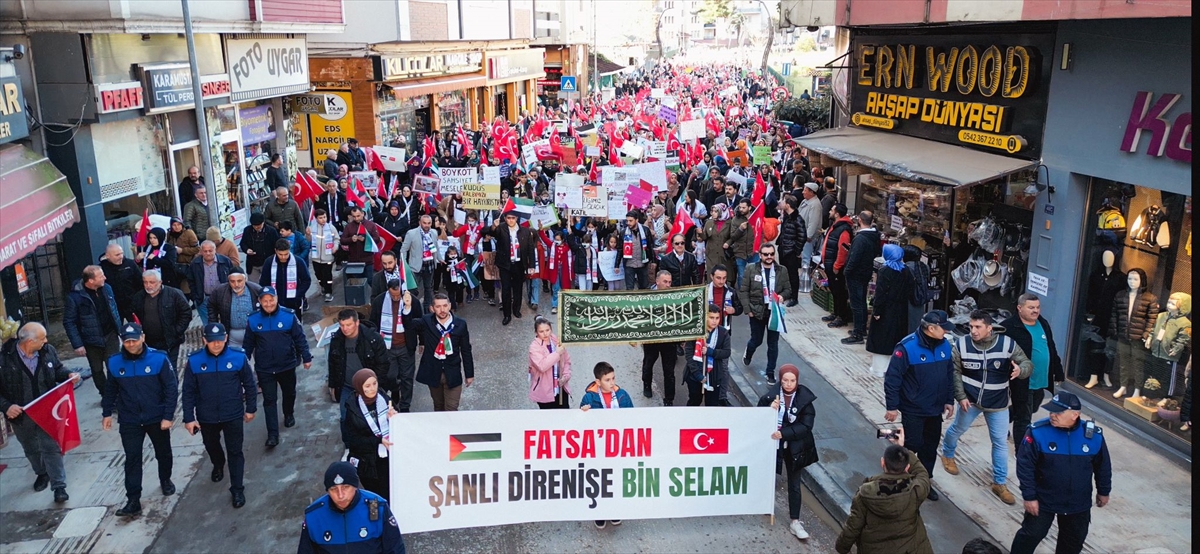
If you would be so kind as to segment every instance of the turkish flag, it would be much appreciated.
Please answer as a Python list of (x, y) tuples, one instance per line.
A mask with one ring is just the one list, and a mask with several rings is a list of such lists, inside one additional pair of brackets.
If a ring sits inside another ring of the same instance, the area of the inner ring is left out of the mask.
[(729, 444), (728, 429), (680, 429), (680, 435), (679, 448), (680, 454), (729, 454)]
[(81, 437), (78, 422), (73, 382), (69, 380), (60, 384), (23, 408), (25, 414), (45, 430), (58, 444), (63, 454), (81, 444)]
[(151, 227), (149, 217), (148, 208), (144, 212), (142, 219), (135, 237), (134, 243), (138, 248), (142, 248), (148, 244), (148, 233)]

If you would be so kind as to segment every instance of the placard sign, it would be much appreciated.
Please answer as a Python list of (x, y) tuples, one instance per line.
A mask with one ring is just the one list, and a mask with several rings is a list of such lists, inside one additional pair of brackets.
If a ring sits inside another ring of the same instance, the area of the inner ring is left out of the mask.
[(440, 187), (440, 180), (434, 176), (419, 175), (414, 177), (412, 183), (412, 188), (413, 192), (432, 194), (437, 194)]
[(682, 141), (686, 141), (700, 139), (705, 137), (705, 121), (702, 119), (695, 119), (691, 120), (683, 121), (679, 124), (680, 137)]
[(475, 183), (466, 183), (462, 185), (461, 194), (463, 202), (462, 206), (464, 209), (487, 210), (487, 211), (500, 209), (500, 185), (496, 185)]
[(379, 156), (386, 170), (396, 172), (407, 172), (406, 157), (406, 150), (402, 148), (397, 148), (381, 146), (374, 146), (373, 149)]
[(501, 171), (500, 167), (494, 166), (485, 166), (482, 168), (481, 179), (482, 184), (496, 185), (500, 185), (501, 177)]
[(444, 195), (460, 193), (464, 184), (466, 183), (479, 181), (478, 171), (473, 167), (458, 168), (440, 167), (437, 172), (440, 178), (440, 192)]
[(650, 141), (648, 144), (647, 152), (646, 154), (648, 158), (654, 158), (660, 160), (664, 159), (666, 157), (667, 149), (667, 145), (666, 141)]
[(605, 186), (582, 186), (582, 210), (584, 216), (593, 217), (608, 217), (608, 205), (607, 207), (608, 195), (607, 190)]

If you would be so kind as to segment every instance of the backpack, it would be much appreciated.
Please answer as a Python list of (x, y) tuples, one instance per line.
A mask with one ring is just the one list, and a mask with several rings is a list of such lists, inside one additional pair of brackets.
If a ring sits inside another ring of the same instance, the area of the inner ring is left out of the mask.
[(909, 301), (910, 305), (923, 307), (929, 302), (929, 293), (928, 286), (930, 279), (930, 269), (927, 264), (918, 260), (918, 261), (905, 263), (907, 272), (909, 272), (913, 282), (911, 289)]

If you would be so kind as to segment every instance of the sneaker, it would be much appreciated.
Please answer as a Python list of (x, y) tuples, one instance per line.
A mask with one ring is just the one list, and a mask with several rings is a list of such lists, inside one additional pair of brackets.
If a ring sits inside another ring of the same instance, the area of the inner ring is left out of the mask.
[(597, 529), (604, 529), (606, 526), (606, 521), (604, 520), (595, 520), (594, 524)]
[(941, 456), (942, 463), (944, 468), (945, 472), (951, 475), (958, 475), (959, 471), (955, 459), (952, 457)]
[(1014, 496), (1004, 484), (993, 484), (990, 490), (1006, 504), (1011, 505), (1015, 504), (1016, 501)]
[(172, 481), (168, 480), (161, 483), (161, 489), (164, 496), (170, 496), (176, 493), (176, 488)]
[(614, 526), (618, 526), (622, 524), (622, 520), (610, 520), (609, 523)]
[(805, 540), (809, 538), (809, 535), (799, 520), (793, 520), (790, 525), (790, 530), (798, 539)]
[(557, 307), (552, 307), (551, 312), (553, 314), (557, 314)]
[(864, 342), (864, 338), (860, 335), (855, 333), (845, 338), (841, 339), (840, 343), (849, 345), (856, 344), (861, 344)]
[(768, 384), (772, 386), (778, 384), (775, 376), (773, 371), (765, 373), (765, 378)]
[(488, 301), (488, 305), (492, 306), (496, 306), (496, 300), (493, 298), (488, 298), (487, 303)]
[(828, 314), (828, 315), (822, 317), (821, 316), (820, 321), (828, 323), (833, 321), (838, 317), (832, 314)]
[(653, 393), (650, 385), (644, 385), (643, 392), (644, 397), (647, 398), (651, 398), (653, 397)]
[(745, 356), (742, 358), (742, 362), (743, 366), (749, 366), (751, 362), (752, 361), (750, 356)]
[(332, 302), (334, 298), (334, 294), (325, 294), (323, 298), (326, 303)]
[(836, 317), (828, 323), (827, 322), (827, 327), (832, 328), (840, 328), (846, 326), (846, 323), (840, 318)]
[(794, 299), (787, 301), (785, 305), (787, 307), (794, 307), (798, 305), (798, 300)]
[(935, 489), (931, 487), (928, 494), (927, 499), (931, 501), (938, 501), (940, 498), (940, 496)]
[(50, 483), (50, 479), (48, 474), (40, 474), (36, 476), (35, 482), (33, 486), (34, 491), (39, 492), (44, 490), (48, 487)]
[(64, 503), (69, 500), (69, 496), (65, 490), (65, 488), (57, 488), (53, 490), (54, 498), (54, 503)]
[(536, 312), (538, 309), (538, 304), (536, 303), (530, 303), (530, 308), (534, 311)]
[(130, 499), (122, 508), (116, 510), (115, 515), (121, 517), (131, 517), (139, 515), (142, 510), (139, 500)]

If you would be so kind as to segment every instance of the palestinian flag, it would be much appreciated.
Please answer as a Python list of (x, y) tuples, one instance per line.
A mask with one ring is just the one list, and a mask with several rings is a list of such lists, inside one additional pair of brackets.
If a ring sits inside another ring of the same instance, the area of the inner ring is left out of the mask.
[(463, 434), (449, 435), (449, 461), (464, 461), (501, 459), (501, 433), (484, 433), (480, 434)]
[(372, 234), (366, 232), (365, 237), (364, 252), (369, 253), (376, 253), (381, 252), (383, 247), (380, 240), (375, 238)]
[(465, 260), (461, 260), (455, 264), (456, 270), (462, 273), (467, 288), (473, 289), (478, 286), (479, 286), (480, 282), (473, 272), (474, 266), (469, 270)]
[(413, 272), (402, 259), (398, 261), (398, 266), (401, 276), (402, 285), (405, 290), (413, 290), (417, 288), (418, 284)]
[(768, 307), (770, 313), (767, 330), (785, 333), (787, 332), (785, 320), (785, 315), (784, 305), (773, 291), (769, 291)]
[(532, 215), (532, 210), (535, 204), (532, 199), (524, 198), (514, 198), (510, 197), (507, 202), (503, 207), (501, 211), (502, 216), (510, 211), (516, 212), (521, 225), (527, 225)]

